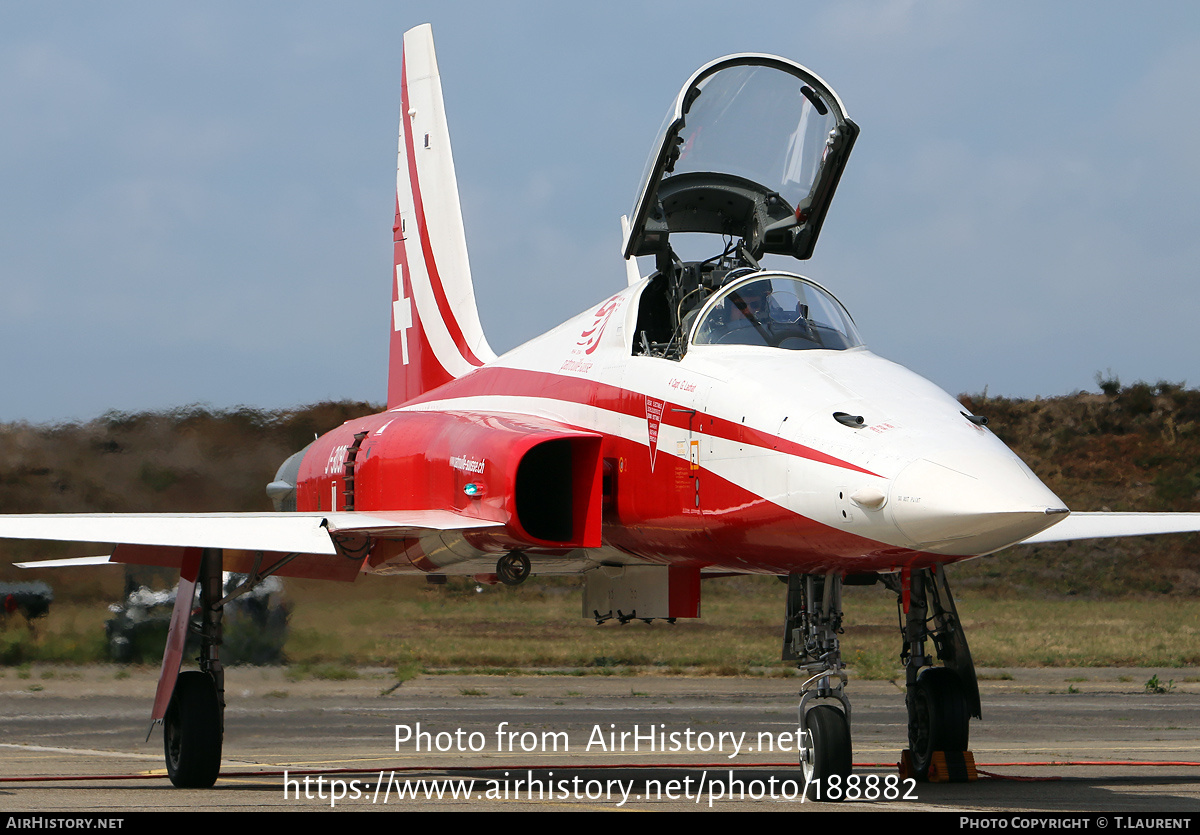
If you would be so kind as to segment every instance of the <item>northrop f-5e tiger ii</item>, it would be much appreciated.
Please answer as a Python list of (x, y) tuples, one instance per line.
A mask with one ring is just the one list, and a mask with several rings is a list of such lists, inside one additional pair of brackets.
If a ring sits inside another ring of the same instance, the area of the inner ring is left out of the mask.
[[(801, 275), (762, 267), (765, 254), (810, 258), (859, 131), (836, 92), (817, 75), (789, 58), (740, 53), (709, 62), (687, 79), (668, 112), (623, 232), (627, 287), (539, 338), (497, 357), (488, 345), (478, 318), (432, 33), (423, 25), (404, 35), (387, 411), (345, 423), (287, 459), (267, 488), (277, 513), (0, 516), (0, 537), (116, 543), (110, 556), (52, 563), (106, 562), (176, 567), (181, 578), (152, 719), (163, 723), (167, 769), (176, 786), (211, 786), (219, 775), (225, 694), (220, 652), (222, 605), (270, 575), (351, 581), (359, 574), (469, 575), (516, 585), (534, 574), (583, 575), (583, 616), (618, 620), (698, 617), (704, 577), (763, 573), (787, 580), (783, 654), (801, 668), (802, 765), (807, 783), (851, 772), (851, 704), (839, 645), (843, 584), (881, 584), (897, 595), (902, 609), (901, 654), (906, 670), (910, 773), (919, 778), (968, 751), (969, 719), (982, 716), (974, 668), (943, 566), (1020, 543), (1200, 530), (1200, 514), (1073, 514), (977, 417), (929, 381), (868, 351), (849, 312), (827, 288)], [(188, 628), (203, 635), (198, 670), (179, 672)], [(704, 260), (682, 260), (675, 250), (683, 233), (709, 246)], [(222, 571), (248, 575), (238, 591), (223, 593)], [(638, 256), (652, 256), (655, 270), (641, 277)]]

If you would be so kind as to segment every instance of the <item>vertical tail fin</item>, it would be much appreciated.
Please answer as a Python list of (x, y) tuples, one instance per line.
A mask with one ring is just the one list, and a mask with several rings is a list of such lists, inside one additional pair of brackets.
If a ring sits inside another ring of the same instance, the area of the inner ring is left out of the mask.
[(393, 327), (389, 359), (388, 402), (389, 409), (460, 376), (495, 358), (484, 336), (479, 319), (470, 272), (457, 185), (431, 29), (427, 23), (408, 31), (404, 37), (401, 114), (399, 136), (396, 219), (394, 229)]

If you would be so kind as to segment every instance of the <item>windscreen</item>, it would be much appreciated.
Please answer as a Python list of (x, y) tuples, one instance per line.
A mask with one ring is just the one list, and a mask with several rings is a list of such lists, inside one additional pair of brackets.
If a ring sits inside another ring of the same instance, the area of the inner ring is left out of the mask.
[(691, 339), (694, 345), (753, 345), (792, 350), (826, 349), (842, 350), (863, 344), (848, 313), (831, 295), (813, 283), (791, 276), (772, 276), (759, 278), (749, 278), (726, 287), (706, 307)]

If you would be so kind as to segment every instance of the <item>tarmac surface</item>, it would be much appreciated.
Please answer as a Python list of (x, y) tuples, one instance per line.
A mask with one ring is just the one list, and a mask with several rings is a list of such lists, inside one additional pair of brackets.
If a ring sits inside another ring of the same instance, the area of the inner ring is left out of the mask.
[[(161, 728), (146, 740), (157, 669), (100, 666), (8, 668), (0, 678), (0, 812), (117, 812), (141, 810), (512, 811), (565, 810), (669, 811), (828, 810), (829, 804), (801, 803), (796, 748), (798, 679), (546, 674), (517, 676), (425, 675), (397, 686), (386, 670), (362, 670), (346, 681), (289, 680), (281, 668), (234, 668), (228, 671), (226, 725), (221, 779), (213, 790), (175, 790), (164, 775)], [(907, 735), (902, 683), (851, 679), (855, 776), (860, 797), (839, 808), (878, 811), (1083, 811), (1151, 815), (1200, 813), (1200, 669), (1017, 669), (980, 671), (984, 720), (971, 722), (971, 747), (982, 777), (970, 784), (906, 784), (895, 769)], [(1166, 693), (1150, 693), (1146, 685), (1153, 675)]]

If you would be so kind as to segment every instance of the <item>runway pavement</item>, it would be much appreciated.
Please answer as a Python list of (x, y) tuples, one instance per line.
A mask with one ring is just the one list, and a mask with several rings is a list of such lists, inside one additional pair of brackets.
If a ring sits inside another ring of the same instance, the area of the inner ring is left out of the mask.
[[(402, 809), (473, 810), (810, 810), (826, 806), (799, 801), (796, 744), (797, 679), (587, 675), (499, 676), (425, 675), (396, 687), (386, 671), (364, 671), (349, 681), (289, 681), (280, 668), (234, 668), (228, 672), (225, 746), (221, 778), (214, 790), (174, 790), (163, 773), (161, 728), (146, 741), (156, 670), (95, 667), (6, 669), (0, 680), (0, 812), (260, 809), (391, 811)], [(858, 799), (842, 807), (867, 810), (1095, 811), (1152, 814), (1200, 812), (1200, 764), (1200, 742), (1200, 670), (1137, 669), (981, 671), (984, 721), (972, 723), (971, 747), (984, 777), (974, 784), (904, 784), (893, 766), (907, 742), (903, 687), (891, 682), (850, 680)], [(1144, 685), (1155, 674), (1169, 692), (1151, 694)]]

